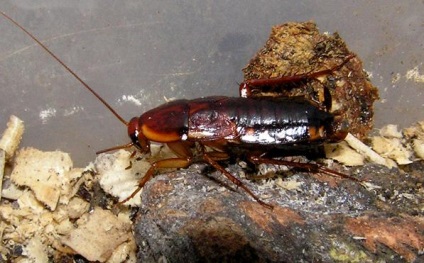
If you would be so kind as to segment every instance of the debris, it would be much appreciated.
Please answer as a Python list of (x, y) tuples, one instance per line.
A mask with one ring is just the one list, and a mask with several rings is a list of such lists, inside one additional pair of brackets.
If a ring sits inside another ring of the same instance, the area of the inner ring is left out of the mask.
[[(171, 156), (175, 157), (172, 152), (167, 148), (156, 144), (151, 144), (151, 156), (142, 158), (134, 158), (130, 160), (131, 153), (124, 150), (120, 150), (110, 154), (100, 154), (96, 159), (94, 163), (95, 168), (98, 173), (99, 182), (103, 190), (114, 197), (118, 197), (120, 202), (130, 196), (138, 186), (138, 182), (151, 166), (150, 162), (159, 159), (165, 158)], [(141, 205), (141, 190), (135, 197), (127, 201), (124, 205), (131, 206), (137, 206)]]
[(337, 161), (345, 165), (350, 166), (359, 166), (364, 165), (365, 161), (365, 157), (364, 154), (361, 154), (357, 151), (356, 151), (348, 145), (346, 141), (345, 141), (335, 144), (326, 144), (324, 145), (325, 149), (326, 157)]
[(394, 160), (397, 164), (402, 165), (408, 164), (412, 162), (411, 158), (413, 154), (412, 151), (404, 146), (399, 138), (387, 138), (379, 136), (376, 136), (371, 139), (372, 143), (372, 147), (376, 152), (380, 154), (384, 157)]
[(6, 161), (6, 153), (1, 148), (0, 150), (0, 201), (2, 197), (3, 180), (4, 176), (5, 165)]
[(27, 186), (32, 190), (39, 201), (48, 206), (51, 211), (55, 210), (61, 196), (61, 194), (68, 195), (72, 192), (72, 187), (71, 180), (75, 183), (77, 178), (72, 178), (67, 176), (66, 173), (69, 173), (72, 167), (72, 162), (69, 155), (65, 153), (57, 151), (53, 152), (42, 152), (33, 148), (25, 148), (20, 150), (16, 158), (13, 171), (11, 175), (11, 179), (17, 186)]
[(7, 128), (4, 132), (0, 140), (0, 149), (4, 150), (6, 154), (6, 161), (9, 161), (13, 156), (15, 152), (18, 147), (23, 135), (24, 129), (23, 121), (21, 120), (17, 117), (13, 115), (11, 115), (9, 120), (7, 124)]
[[(11, 163), (12, 171), (3, 177), (1, 182), (5, 182), (0, 207), (0, 232), (1, 242), (0, 249), (2, 261), (17, 261), (46, 262), (52, 259), (56, 262), (61, 260), (64, 255), (80, 254), (90, 260), (104, 262), (109, 259), (113, 262), (136, 262), (136, 247), (131, 232), (131, 224), (129, 210), (123, 209), (117, 216), (96, 206), (90, 214), (90, 203), (82, 199), (77, 193), (81, 186), (91, 190), (97, 179), (92, 177), (93, 165), (89, 165), (86, 169), (72, 168), (72, 161), (69, 155), (60, 151), (44, 152), (31, 148), (25, 148), (20, 150)], [(4, 151), (0, 149), (0, 156), (5, 157)], [(17, 254), (17, 246), (21, 248)], [(3, 164), (0, 171), (4, 172)]]
[(406, 139), (406, 143), (412, 145), (412, 149), (414, 150), (415, 156), (419, 159), (424, 160), (424, 121), (419, 121), (421, 122), (418, 122), (414, 125), (410, 127), (403, 130), (403, 134), (404, 134)]
[(398, 131), (398, 129), (397, 125), (391, 124), (389, 124), (381, 128), (379, 132), (382, 137), (391, 138), (399, 138), (399, 139), (403, 137), (402, 133)]
[(362, 154), (368, 159), (372, 162), (375, 163), (387, 166), (388, 167), (392, 167), (393, 165), (392, 163), (388, 163), (385, 159), (374, 151), (368, 146), (359, 140), (354, 137), (353, 135), (349, 134), (348, 134), (345, 139), (346, 142), (354, 149)]
[(115, 250), (122, 244), (126, 242), (133, 242), (131, 232), (131, 223), (129, 220), (126, 222), (122, 221), (109, 211), (103, 210), (100, 208), (96, 208), (92, 213), (86, 214), (76, 221), (77, 228), (72, 229), (67, 235), (62, 238), (62, 242), (90, 261), (95, 261), (104, 262), (109, 259)]
[[(286, 181), (279, 173), (274, 180), (269, 178), (253, 183), (243, 178), (243, 182), (258, 196), (276, 206), (272, 211), (252, 200), (236, 188), (222, 187), (197, 172), (196, 165), (170, 173), (161, 173), (146, 184), (144, 190), (125, 205), (140, 206), (136, 217), (127, 206), (119, 206), (123, 210), (112, 209), (109, 202), (96, 205), (96, 186), (100, 185), (106, 193), (105, 198), (110, 200), (116, 197), (122, 200), (130, 195), (153, 160), (162, 158), (168, 153), (160, 148), (149, 159), (145, 156), (130, 158), (131, 154), (124, 150), (98, 156), (95, 162), (84, 169), (72, 167), (72, 162), (68, 154), (61, 152), (44, 152), (30, 148), (21, 149), (14, 160), (12, 173), (4, 176), (5, 186), (0, 206), (1, 261), (63, 261), (71, 256), (80, 255), (88, 260), (101, 262), (170, 261), (301, 261), (310, 260), (328, 262), (341, 260), (370, 262), (398, 259), (412, 261), (422, 256), (424, 231), (423, 220), (423, 162), (415, 161), (423, 156), (424, 122), (419, 123), (415, 128), (398, 132), (394, 125), (381, 129), (382, 138), (394, 139), (407, 150), (416, 153), (400, 159), (384, 153), (378, 154), (363, 143), (372, 127), (373, 103), (378, 97), (377, 89), (372, 86), (362, 68), (362, 62), (348, 50), (344, 42), (338, 35), (320, 34), (314, 23), (290, 23), (275, 27), (268, 43), (249, 64), (244, 71), (247, 79), (302, 74), (341, 66), (335, 71), (295, 84), (287, 94), (273, 87), (259, 91), (258, 96), (303, 96), (344, 119), (348, 120), (354, 136), (349, 134), (345, 143), (327, 148), (333, 153), (343, 153), (344, 157), (331, 156), (336, 160), (358, 166), (348, 172), (366, 181), (364, 188), (354, 180), (326, 179), (326, 175), (302, 173), (296, 173)], [(15, 128), (13, 134), (8, 155), (12, 157), (22, 135), (23, 128)], [(387, 158), (393, 158), (410, 170), (388, 169), (384, 166), (394, 167), (394, 161)], [(240, 173), (241, 167), (229, 164), (226, 168), (233, 174)], [(330, 87), (331, 104), (323, 87)], [(367, 158), (385, 166), (366, 163), (362, 165)], [(220, 182), (224, 177), (216, 177), (217, 172), (209, 177)], [(135, 219), (133, 238), (131, 217)], [(272, 170), (265, 167), (265, 174)], [(11, 126), (20, 126), (19, 121)]]
[[(373, 127), (373, 102), (379, 98), (377, 88), (372, 85), (363, 69), (361, 60), (349, 50), (346, 44), (338, 33), (330, 34), (320, 32), (314, 22), (291, 22), (273, 27), (270, 36), (265, 45), (251, 60), (243, 70), (245, 80), (254, 79), (272, 78), (304, 74), (336, 68), (334, 71), (312, 78), (307, 78), (300, 81), (287, 83), (286, 85), (278, 85), (274, 87), (261, 87), (253, 90), (253, 96), (260, 97), (268, 96), (277, 97), (303, 97), (324, 109), (329, 109), (341, 122), (339, 126), (343, 126), (343, 122), (347, 121), (349, 125), (349, 132), (362, 141)], [(346, 57), (354, 55), (349, 61), (345, 61)]]

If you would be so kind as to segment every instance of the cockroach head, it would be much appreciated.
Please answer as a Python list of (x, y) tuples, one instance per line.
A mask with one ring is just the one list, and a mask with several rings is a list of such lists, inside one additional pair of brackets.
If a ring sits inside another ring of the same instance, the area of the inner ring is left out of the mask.
[(150, 151), (150, 147), (149, 143), (145, 137), (142, 133), (140, 129), (141, 125), (140, 126), (140, 121), (138, 117), (133, 117), (128, 124), (128, 136), (131, 138), (133, 146), (134, 146), (139, 150), (144, 153), (148, 153)]

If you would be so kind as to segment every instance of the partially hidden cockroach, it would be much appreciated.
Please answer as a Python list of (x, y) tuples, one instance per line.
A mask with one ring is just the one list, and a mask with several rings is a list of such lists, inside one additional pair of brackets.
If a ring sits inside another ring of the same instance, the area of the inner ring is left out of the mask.
[[(261, 200), (237, 178), (223, 168), (218, 162), (229, 159), (235, 148), (239, 149), (247, 155), (247, 160), (255, 164), (264, 163), (297, 167), (313, 172), (319, 172), (351, 179), (356, 181), (360, 180), (314, 163), (297, 163), (274, 158), (275, 154), (268, 154), (279, 150), (292, 149), (321, 145), (325, 142), (337, 142), (343, 140), (347, 134), (347, 126), (341, 127), (335, 124), (335, 116), (304, 99), (294, 98), (254, 98), (249, 95), (252, 87), (285, 83), (303, 80), (330, 73), (350, 60), (354, 55), (348, 55), (341, 64), (334, 68), (306, 74), (269, 79), (249, 80), (240, 85), (240, 97), (231, 97), (217, 96), (188, 100), (177, 100), (166, 103), (144, 113), (139, 117), (134, 117), (128, 123), (117, 112), (72, 70), (35, 37), (9, 16), (0, 11), (2, 15), (22, 30), (37, 43), (57, 61), (112, 112), (119, 120), (127, 126), (131, 142), (125, 145), (114, 147), (97, 153), (132, 147), (136, 147), (141, 153), (150, 153), (150, 144), (153, 142), (165, 144), (175, 153), (176, 157), (153, 162), (143, 178), (138, 183), (138, 188), (128, 197), (120, 202), (123, 203), (134, 197), (159, 168), (186, 168), (199, 159), (209, 164), (226, 176), (230, 181), (242, 189), (259, 203), (271, 209), (272, 205), (266, 203)], [(196, 144), (200, 150), (199, 156), (194, 156), (192, 149)]]

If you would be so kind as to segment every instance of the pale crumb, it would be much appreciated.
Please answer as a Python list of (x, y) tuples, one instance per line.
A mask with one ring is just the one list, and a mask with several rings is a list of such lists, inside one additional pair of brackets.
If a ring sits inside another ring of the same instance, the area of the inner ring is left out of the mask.
[(266, 176), (274, 174), (278, 172), (288, 171), (289, 169), (289, 167), (284, 165), (273, 165), (262, 163), (260, 164), (259, 164), (257, 169), (258, 171), (258, 175)]
[(420, 159), (424, 160), (424, 140), (418, 139), (414, 139), (413, 142), (413, 148), (415, 153)]
[(7, 186), (3, 185), (4, 188), (2, 188), (1, 197), (7, 199), (12, 200), (16, 200), (25, 192), (16, 185), (12, 183), (9, 183)]
[(284, 182), (281, 178), (277, 178), (275, 181), (275, 184), (280, 187), (286, 190), (293, 191), (299, 191), (302, 189), (300, 188), (303, 184), (303, 182), (298, 181), (294, 179), (292, 180), (284, 180)]
[(37, 199), (32, 191), (26, 190), (22, 194), (17, 201), (17, 202), (22, 210), (23, 212), (26, 209), (34, 213), (40, 213), (40, 214), (45, 212), (45, 206), (37, 200)]
[[(6, 159), (6, 154), (1, 148), (0, 151), (0, 200), (2, 197), (2, 192), (3, 186), (2, 186), (4, 178), (4, 171)], [(0, 235), (1, 237), (1, 232)]]
[(380, 129), (380, 135), (387, 138), (401, 138), (403, 137), (402, 133), (398, 131), (398, 126), (393, 124), (389, 124)]
[(70, 202), (65, 206), (59, 208), (64, 209), (65, 215), (71, 219), (75, 219), (80, 218), (83, 214), (87, 212), (90, 204), (86, 201), (78, 197), (75, 197), (70, 200)]
[(339, 111), (342, 107), (343, 105), (339, 102), (335, 100), (332, 100), (331, 105), (332, 105), (331, 107), (331, 111), (329, 112), (333, 113)]
[(424, 160), (424, 121), (421, 121), (410, 127), (403, 129), (403, 134), (405, 135), (405, 139), (411, 144), (411, 147), (415, 154), (415, 157), (419, 159)]
[(364, 70), (367, 75), (369, 79), (373, 79), (374, 75), (373, 76), (373, 72), (365, 70)]
[(70, 221), (69, 218), (67, 218), (59, 222), (57, 226), (55, 226), (55, 232), (61, 236), (69, 234), (70, 232), (74, 227), (73, 222)]
[(401, 74), (399, 73), (395, 73), (397, 74), (393, 74), (391, 82), (393, 83), (391, 84), (394, 84), (398, 82), (401, 78)]
[(132, 239), (131, 232), (131, 225), (121, 221), (114, 215), (110, 211), (97, 208), (90, 214), (86, 214), (85, 217), (77, 221), (77, 228), (73, 229), (70, 233), (62, 238), (62, 242), (90, 261), (95, 261), (104, 262), (109, 259), (116, 249), (122, 244)]
[(61, 189), (60, 187), (61, 193), (61, 197), (60, 195), (59, 203), (63, 204), (67, 204), (70, 202), (71, 198), (73, 198), (77, 192), (79, 188), (84, 182), (85, 179), (82, 176), (83, 172), (87, 169), (79, 168), (74, 168), (69, 171), (64, 174), (66, 175), (62, 178)]
[(243, 161), (239, 161), (238, 164), (241, 168), (246, 169), (247, 167), (247, 162)]
[(385, 158), (384, 158), (374, 151), (373, 150), (351, 134), (350, 133), (346, 136), (345, 140), (349, 145), (351, 147), (363, 155), (372, 162), (390, 167), (392, 167), (392, 164), (388, 163)]
[(18, 152), (11, 176), (11, 181), (20, 186), (27, 186), (34, 192), (37, 199), (41, 202), (49, 207), (52, 211), (55, 210), (58, 203), (63, 185), (69, 183), (70, 179), (66, 177), (66, 173), (70, 171), (72, 167), (72, 162), (69, 155), (65, 153), (57, 151), (53, 152), (42, 152), (33, 148), (24, 148)]
[[(167, 146), (156, 144), (151, 144), (150, 148), (151, 152), (151, 156), (144, 156), (140, 159), (136, 158), (130, 158), (131, 152), (122, 150), (109, 154), (107, 153), (98, 155), (94, 163), (95, 169), (97, 171), (100, 185), (105, 192), (113, 196), (118, 197), (119, 201), (125, 200), (127, 198), (138, 188), (138, 184), (141, 178), (144, 176), (151, 166), (151, 163), (156, 161), (176, 157)], [(123, 204), (125, 205), (130, 206), (137, 206), (141, 205), (141, 194), (143, 190), (142, 189), (132, 198)], [(160, 171), (169, 170), (171, 169), (160, 169)]]
[(387, 138), (378, 136), (372, 137), (372, 147), (375, 151), (383, 156), (394, 160), (397, 164), (402, 165), (412, 163), (412, 152), (403, 145), (400, 139), (396, 138)]
[(7, 128), (4, 132), (0, 140), (0, 149), (4, 150), (6, 154), (6, 161), (10, 160), (14, 155), (17, 149), (22, 138), (22, 137), (24, 130), (24, 125), (22, 120), (21, 120), (17, 117), (13, 115), (11, 115), (7, 124)]
[(163, 96), (163, 98), (165, 102), (169, 102), (177, 100), (177, 98), (175, 97), (167, 98), (169, 97)]
[(66, 116), (70, 116), (84, 110), (84, 107), (80, 106), (74, 106), (72, 107), (64, 110), (63, 116), (68, 117)]
[(48, 259), (47, 248), (42, 242), (40, 237), (36, 236), (29, 240), (28, 244), (23, 248), (23, 255), (27, 256), (29, 261), (27, 262), (46, 262), (50, 261)]
[(56, 112), (57, 112), (55, 108), (50, 108), (40, 111), (39, 116), (43, 124), (46, 124), (50, 118), (56, 116)]
[(241, 170), (241, 171), (238, 172), (238, 177), (242, 179), (245, 179), (246, 177), (246, 173), (245, 172)]
[[(2, 239), (5, 244), (12, 244), (21, 245), (24, 251), (22, 261), (19, 262), (46, 262), (47, 252), (50, 257), (54, 253), (62, 252), (63, 253), (75, 253), (70, 248), (63, 245), (59, 239), (61, 236), (69, 234), (72, 229), (74, 229), (74, 225), (70, 220), (68, 213), (69, 209), (69, 205), (59, 205), (55, 211), (50, 211), (41, 203), (36, 198), (32, 191), (26, 189), (17, 201), (17, 206), (10, 203), (2, 203), (0, 206), (0, 216), (2, 219)], [(82, 201), (85, 205), (84, 211), (79, 213), (80, 214), (88, 212), (88, 202)]]
[(414, 125), (410, 127), (403, 129), (403, 134), (408, 138), (415, 138), (419, 139), (424, 140), (424, 121), (420, 121), (422, 122), (418, 122)]
[(352, 238), (355, 240), (366, 240), (366, 237), (360, 236), (353, 236)]
[(407, 71), (407, 73), (405, 75), (406, 79), (411, 80), (417, 83), (424, 83), (424, 75), (419, 72), (418, 66), (417, 66), (412, 69)]
[(107, 261), (109, 263), (119, 263), (123, 262), (128, 263), (133, 263), (137, 262), (137, 255), (136, 257), (137, 246), (134, 239), (132, 238), (128, 241), (123, 243), (116, 248), (113, 253)]
[(128, 102), (132, 102), (134, 104), (138, 106), (141, 106), (142, 104), (140, 100), (138, 99), (133, 95), (122, 95), (122, 101)]
[(378, 189), (381, 189), (381, 187), (377, 185), (373, 184), (372, 183), (363, 181), (364, 182), (360, 182), (360, 184), (370, 191)]
[(262, 194), (258, 197), (262, 200), (266, 200), (269, 199), (273, 197), (272, 194), (268, 193), (263, 193), (265, 194)]
[(365, 160), (364, 156), (353, 149), (349, 147), (349, 145), (345, 142), (340, 142), (342, 143), (332, 144), (325, 144), (324, 147), (326, 155), (326, 157), (337, 161), (338, 162), (348, 166), (358, 166), (363, 165)]
[(413, 194), (406, 193), (402, 193), (397, 197), (401, 198), (405, 198), (411, 200), (415, 200), (416, 198), (417, 197)]
[[(120, 150), (111, 154), (100, 154), (96, 159), (94, 164), (99, 174), (99, 182), (103, 190), (113, 196), (118, 197), (120, 202), (128, 197), (137, 189), (139, 180), (147, 171), (151, 165), (144, 159), (138, 161), (134, 159), (130, 162), (130, 152), (124, 150)], [(124, 205), (141, 205), (141, 189), (136, 196), (126, 202)]]

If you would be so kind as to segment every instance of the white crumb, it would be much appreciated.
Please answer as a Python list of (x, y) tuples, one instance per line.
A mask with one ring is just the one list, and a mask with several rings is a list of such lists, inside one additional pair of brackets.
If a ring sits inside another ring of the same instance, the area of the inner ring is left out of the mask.
[(72, 107), (64, 110), (63, 116), (67, 117), (84, 110), (84, 107), (80, 106), (74, 106)]
[(419, 73), (418, 66), (417, 66), (412, 69), (407, 71), (405, 75), (405, 76), (407, 80), (411, 80), (417, 83), (424, 83), (424, 75)]
[(140, 100), (138, 99), (133, 95), (122, 95), (122, 99), (119, 101), (129, 102), (133, 103), (138, 106), (141, 106), (142, 104)]
[(49, 119), (55, 116), (56, 116), (56, 112), (57, 112), (55, 108), (51, 108), (51, 107), (44, 110), (40, 111), (39, 116), (42, 121), (43, 124), (47, 123)]

